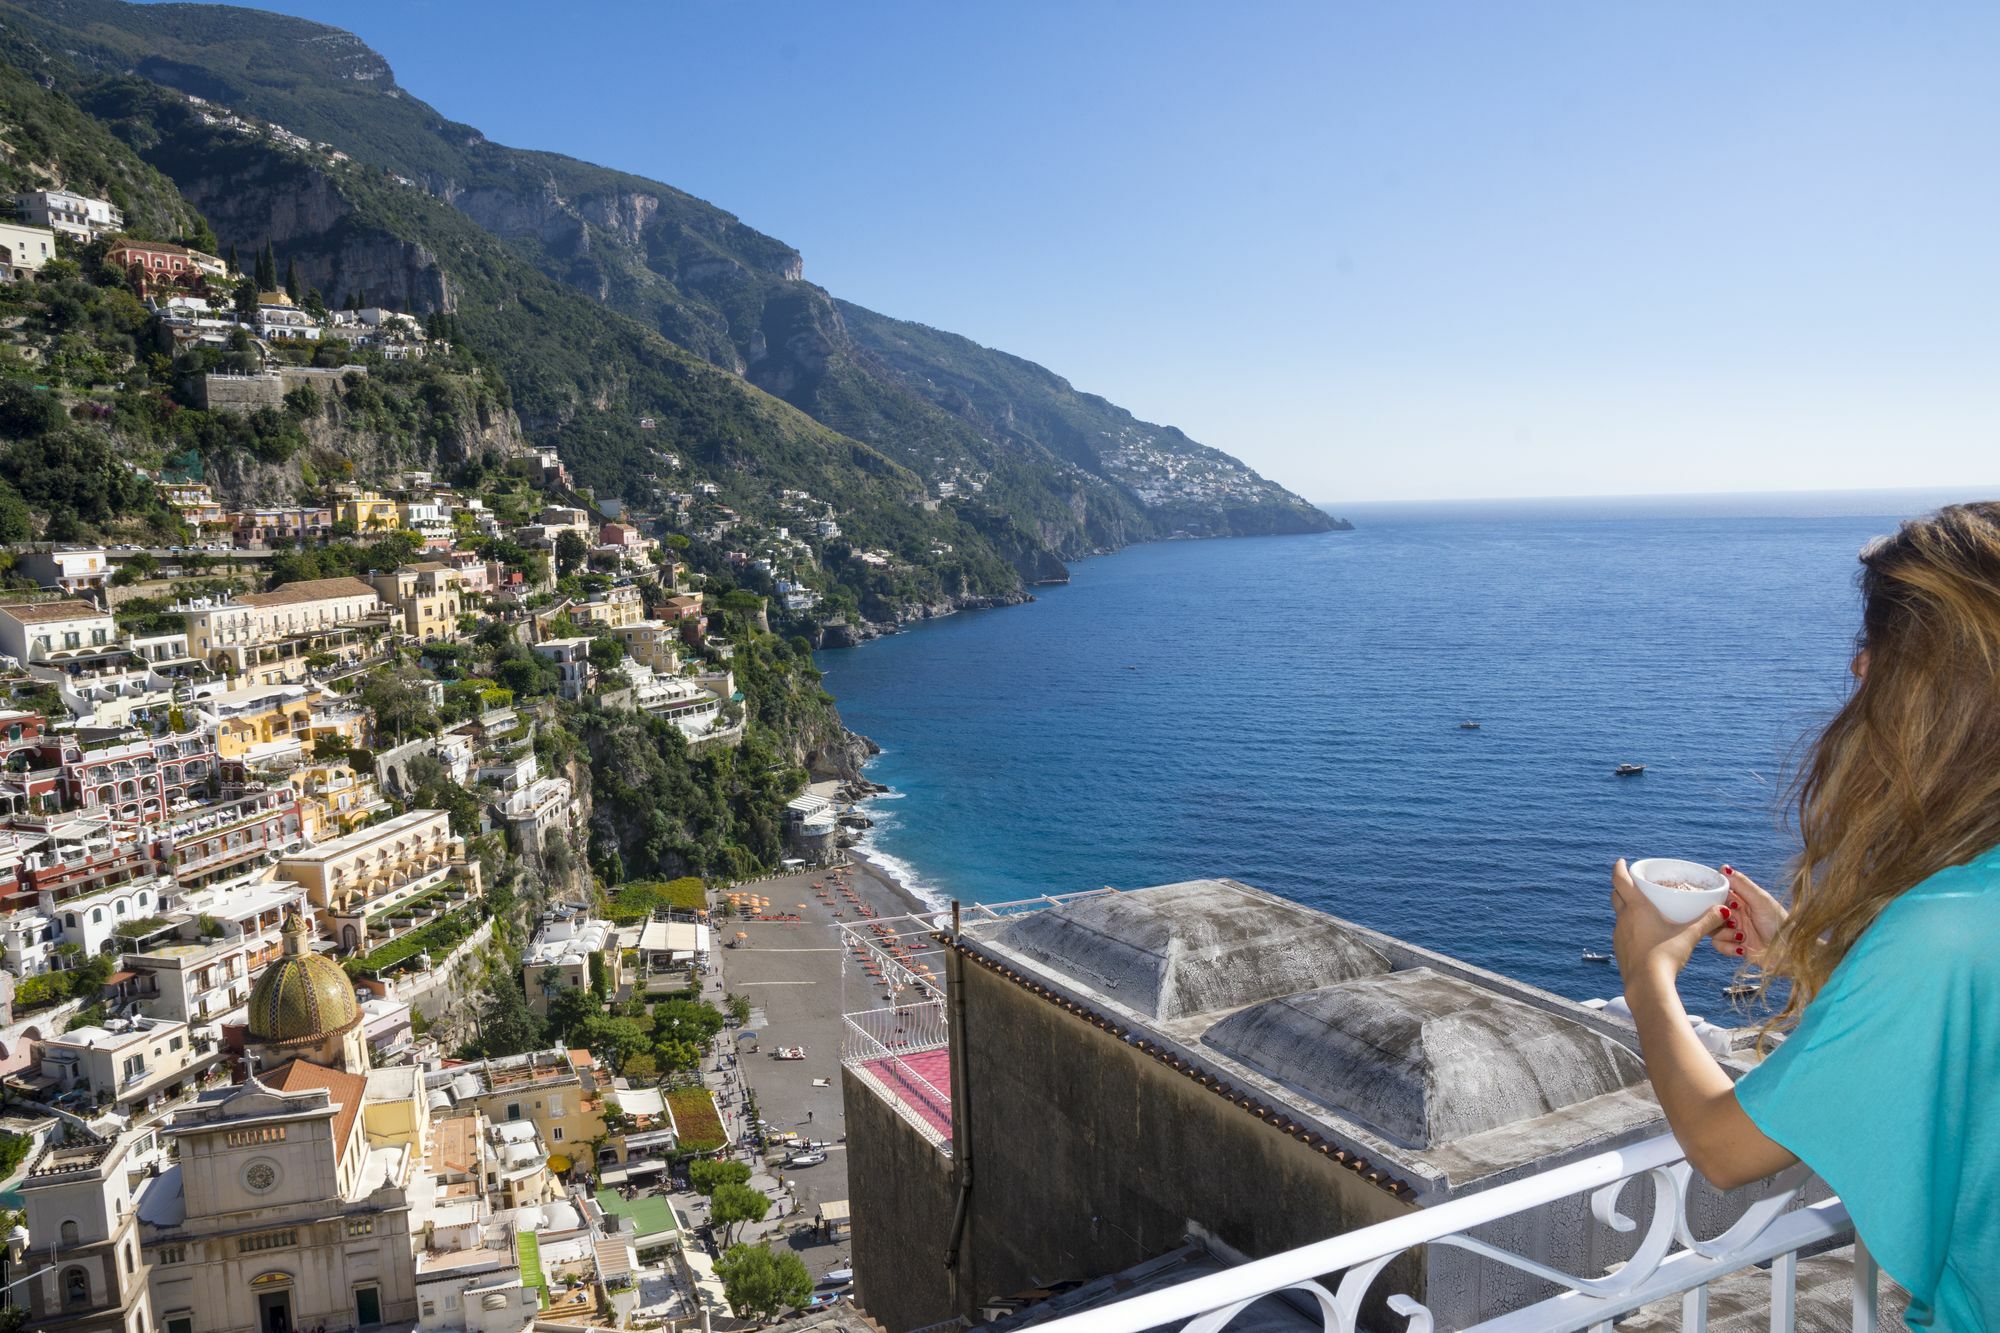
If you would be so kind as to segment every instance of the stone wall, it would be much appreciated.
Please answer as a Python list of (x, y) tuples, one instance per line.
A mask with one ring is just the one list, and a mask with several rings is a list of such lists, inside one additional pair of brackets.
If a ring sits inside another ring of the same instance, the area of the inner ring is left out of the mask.
[(266, 375), (224, 375), (211, 373), (202, 375), (199, 382), (198, 405), (208, 410), (249, 413), (261, 408), (282, 408), (285, 386), (281, 377)]
[[(989, 971), (953, 958), (953, 983), (964, 987), (964, 1030), (952, 1033), (964, 1053), (965, 1087), (953, 1089), (960, 1140), (968, 1140), (974, 1186), (956, 1313), (973, 1313), (978, 1302), (1050, 1283), (1114, 1273), (1182, 1245), (1193, 1222), (1230, 1249), (1259, 1258), (1408, 1213), (1414, 1207), (1136, 1049)], [(1425, 1285), (1413, 1262), (1399, 1261), (1381, 1277), (1377, 1291), (1422, 1293)], [(856, 1208), (857, 1232), (880, 1219)]]
[(952, 1161), (924, 1138), (869, 1086), (844, 1069), (842, 1087), (847, 1143), (847, 1176), (853, 1225), (850, 1252), (857, 1277), (857, 1301), (888, 1333), (894, 1333), (950, 1318), (954, 1310), (944, 1259), (958, 1190)]

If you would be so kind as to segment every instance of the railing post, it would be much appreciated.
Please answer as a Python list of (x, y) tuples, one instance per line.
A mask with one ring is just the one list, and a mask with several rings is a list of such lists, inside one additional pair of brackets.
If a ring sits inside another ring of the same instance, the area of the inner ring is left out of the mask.
[(1771, 1333), (1793, 1333), (1796, 1309), (1797, 1252), (1793, 1251), (1779, 1256), (1773, 1260), (1770, 1271), (1771, 1291), (1771, 1310), (1770, 1325)]
[(1688, 1291), (1683, 1295), (1681, 1328), (1683, 1333), (1706, 1333), (1708, 1316), (1708, 1287), (1704, 1284)]
[(1877, 1322), (1878, 1269), (1864, 1242), (1857, 1233), (1853, 1249), (1852, 1305), (1852, 1326), (1856, 1333), (1875, 1333)]

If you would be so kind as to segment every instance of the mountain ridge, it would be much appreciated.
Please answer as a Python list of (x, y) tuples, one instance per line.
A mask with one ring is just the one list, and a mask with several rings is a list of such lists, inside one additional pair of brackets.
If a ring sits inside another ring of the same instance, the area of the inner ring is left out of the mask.
[[(906, 467), (939, 499), (974, 491), (1052, 557), (1065, 558), (1159, 537), (1321, 530), (1338, 524), (1299, 497), (1174, 428), (1154, 426), (1025, 359), (987, 349), (952, 366), (932, 360), (943, 333), (898, 346), (883, 330), (922, 329), (838, 300), (804, 279), (801, 253), (715, 205), (661, 182), (557, 153), (506, 147), (439, 112), (397, 85), (390, 64), (351, 32), (260, 11), (191, 4), (132, 6), (117, 0), (4, 0), (0, 19), (103, 74), (125, 72), (265, 118), (417, 186), (501, 240), (535, 269)], [(1213, 494), (1177, 493), (1161, 473), (1191, 469), (1211, 478)], [(622, 485), (632, 474), (622, 454), (616, 466), (585, 467), (599, 483)], [(410, 291), (412, 301), (444, 303), (443, 292)]]

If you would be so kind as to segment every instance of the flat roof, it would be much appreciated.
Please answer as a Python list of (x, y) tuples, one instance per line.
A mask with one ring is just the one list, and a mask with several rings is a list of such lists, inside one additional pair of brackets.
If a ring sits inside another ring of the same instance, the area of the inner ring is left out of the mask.
[[(111, 613), (88, 603), (76, 600), (59, 600), (46, 602), (0, 605), (0, 611), (22, 623), (34, 623), (65, 620), (96, 618), (111, 619)], [(113, 645), (104, 645), (107, 649)]]
[(410, 829), (445, 813), (437, 810), (423, 809), (410, 811), (380, 824), (371, 825), (330, 841), (283, 857), (280, 864), (322, 862), (358, 848), (400, 835)]

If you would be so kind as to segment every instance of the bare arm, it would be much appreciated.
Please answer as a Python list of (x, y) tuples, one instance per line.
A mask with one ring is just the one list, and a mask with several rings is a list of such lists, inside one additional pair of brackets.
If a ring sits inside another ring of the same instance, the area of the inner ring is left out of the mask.
[(1718, 1188), (1732, 1188), (1774, 1173), (1798, 1160), (1789, 1151), (1763, 1134), (1738, 1104), (1731, 1079), (1694, 1033), (1674, 982), (1701, 939), (1727, 928), (1730, 922), (1719, 909), (1684, 927), (1666, 921), (1632, 884), (1622, 859), (1614, 869), (1615, 945), (1627, 1000), (1639, 1033), (1647, 1071), (1671, 1129), (1694, 1168)]
[(1796, 1162), (1795, 1156), (1762, 1133), (1737, 1102), (1732, 1081), (1693, 1031), (1674, 984), (1676, 974), (1655, 966), (1626, 979), (1626, 998), (1637, 1026), (1648, 1074), (1673, 1132), (1693, 1167), (1716, 1187), (1727, 1189), (1767, 1176)]

